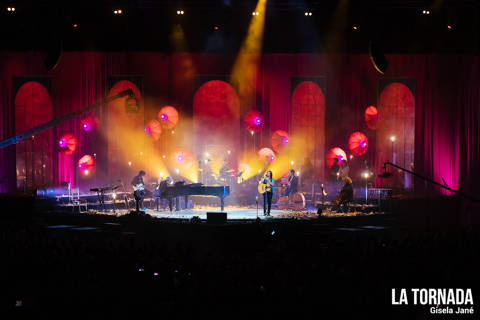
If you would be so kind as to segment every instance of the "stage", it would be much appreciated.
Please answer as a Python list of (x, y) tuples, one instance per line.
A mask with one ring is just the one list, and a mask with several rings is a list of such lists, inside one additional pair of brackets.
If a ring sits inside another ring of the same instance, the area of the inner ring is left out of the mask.
[[(270, 216), (264, 216), (262, 206), (258, 209), (249, 207), (241, 207), (229, 206), (223, 211), (227, 213), (227, 221), (255, 221), (257, 218), (263, 221), (276, 221), (289, 219), (304, 220), (318, 220), (319, 216), (315, 208), (306, 209), (301, 211), (285, 210), (272, 209)], [(201, 220), (207, 220), (207, 212), (220, 212), (220, 208), (216, 207), (200, 207), (196, 208), (177, 211), (159, 211), (148, 208), (144, 210), (145, 214), (158, 219), (181, 220), (189, 220), (196, 216)], [(362, 211), (355, 210), (350, 212), (345, 213), (333, 211), (328, 207), (322, 212), (321, 217), (328, 218), (345, 217), (366, 216), (381, 215), (386, 214), (383, 212), (373, 211), (373, 206), (364, 206)], [(123, 209), (118, 210), (109, 210), (103, 211), (89, 210), (89, 214), (101, 214), (119, 216), (129, 215), (131, 211)]]

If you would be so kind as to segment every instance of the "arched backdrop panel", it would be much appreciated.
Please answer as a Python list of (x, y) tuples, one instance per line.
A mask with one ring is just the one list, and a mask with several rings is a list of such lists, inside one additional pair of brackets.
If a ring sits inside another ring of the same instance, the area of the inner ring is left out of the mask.
[(196, 91), (193, 98), (193, 114), (194, 136), (195, 145), (197, 154), (203, 151), (208, 145), (221, 146), (232, 149), (239, 143), (240, 122), (239, 118), (240, 112), (240, 101), (236, 91), (229, 83), (219, 80), (211, 80), (201, 85)]
[[(389, 161), (393, 163), (409, 170), (414, 169), (415, 133), (415, 98), (411, 89), (403, 83), (397, 82), (392, 82), (384, 87), (380, 94), (378, 106), (379, 117), (377, 135), (377, 172), (381, 172), (383, 167), (383, 162)], [(413, 189), (413, 181), (412, 176), (396, 169), (389, 171), (394, 174), (389, 180), (381, 179), (377, 180), (379, 185), (388, 186), (396, 188), (404, 188), (408, 190)], [(395, 136), (394, 142), (390, 139)]]
[[(295, 87), (292, 96), (291, 136), (290, 143), (295, 144), (301, 143), (304, 145), (303, 152), (303, 156), (311, 159), (316, 173), (316, 178), (323, 180), (325, 168), (325, 96), (323, 91), (318, 84), (312, 81), (302, 81)], [(304, 159), (299, 159), (299, 161), (304, 161)]]
[[(16, 167), (17, 189), (36, 188), (46, 187), (54, 184), (53, 167), (53, 129), (49, 129), (37, 134), (32, 138), (27, 139), (20, 142), (16, 145)], [(35, 81), (27, 81), (20, 86), (15, 96), (15, 134), (19, 134), (49, 121), (53, 119), (53, 108), (50, 94), (47, 89), (42, 83)]]

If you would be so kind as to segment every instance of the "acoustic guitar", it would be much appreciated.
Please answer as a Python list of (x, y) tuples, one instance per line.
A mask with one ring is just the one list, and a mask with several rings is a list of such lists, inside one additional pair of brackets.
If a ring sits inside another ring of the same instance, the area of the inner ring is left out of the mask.
[(260, 182), (258, 185), (258, 191), (261, 195), (262, 194), (266, 192), (270, 192), (272, 190), (272, 186), (269, 184), (265, 184), (267, 183)]

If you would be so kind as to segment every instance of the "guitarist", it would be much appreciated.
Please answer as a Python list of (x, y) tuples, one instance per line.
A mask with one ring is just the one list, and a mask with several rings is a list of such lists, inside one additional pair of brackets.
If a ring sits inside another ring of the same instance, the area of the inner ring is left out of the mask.
[(136, 213), (140, 212), (140, 208), (139, 208), (145, 195), (145, 187), (143, 179), (146, 173), (142, 170), (140, 170), (137, 176), (134, 177), (131, 182), (132, 186), (133, 186), (134, 192), (133, 194), (136, 202)]
[(263, 193), (264, 203), (263, 209), (264, 211), (264, 216), (270, 216), (272, 198), (274, 191), (275, 193), (274, 186), (274, 181), (272, 173), (272, 171), (267, 171), (265, 175), (262, 178), (259, 183), (264, 185), (265, 189), (265, 192)]
[(289, 172), (289, 174), (287, 180), (286, 188), (284, 192), (283, 196), (290, 196), (295, 193), (297, 192), (298, 186), (298, 178), (296, 175), (294, 170), (292, 168)]

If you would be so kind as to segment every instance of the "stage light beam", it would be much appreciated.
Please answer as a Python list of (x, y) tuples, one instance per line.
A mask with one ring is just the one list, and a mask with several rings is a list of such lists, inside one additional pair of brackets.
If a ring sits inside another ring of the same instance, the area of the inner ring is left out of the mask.
[(246, 38), (244, 40), (238, 54), (231, 73), (231, 82), (237, 85), (240, 98), (247, 105), (253, 105), (254, 93), (255, 76), (258, 70), (259, 63), (262, 50), (266, 8), (267, 0), (258, 0), (256, 7), (252, 15)]

